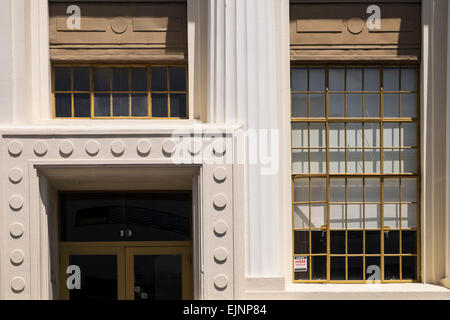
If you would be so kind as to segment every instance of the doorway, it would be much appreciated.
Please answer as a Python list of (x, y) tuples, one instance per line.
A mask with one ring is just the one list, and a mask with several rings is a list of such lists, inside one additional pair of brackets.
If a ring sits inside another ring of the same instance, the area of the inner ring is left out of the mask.
[(60, 298), (70, 300), (96, 299), (107, 300), (173, 300), (193, 298), (193, 286), (191, 224), (191, 191), (152, 191), (150, 192), (71, 192), (60, 193), (60, 240), (59, 244), (60, 260)]

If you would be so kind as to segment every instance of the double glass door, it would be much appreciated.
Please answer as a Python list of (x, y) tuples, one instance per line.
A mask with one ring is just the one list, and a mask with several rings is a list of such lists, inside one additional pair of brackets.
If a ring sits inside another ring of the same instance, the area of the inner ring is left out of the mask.
[(183, 243), (141, 243), (134, 247), (132, 243), (120, 244), (104, 244), (94, 243), (72, 244), (62, 244), (60, 249), (61, 257), (60, 283), (62, 299), (79, 300), (169, 300), (192, 299), (192, 280), (191, 249), (190, 242)]
[(62, 299), (129, 299), (133, 300), (192, 299), (191, 232), (191, 191), (153, 191), (151, 192), (80, 192), (60, 194), (60, 290)]

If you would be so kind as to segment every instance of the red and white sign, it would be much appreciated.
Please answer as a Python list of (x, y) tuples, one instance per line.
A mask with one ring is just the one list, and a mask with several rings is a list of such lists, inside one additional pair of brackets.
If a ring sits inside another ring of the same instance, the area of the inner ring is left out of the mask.
[(294, 272), (307, 272), (307, 257), (303, 257), (298, 256), (294, 257)]

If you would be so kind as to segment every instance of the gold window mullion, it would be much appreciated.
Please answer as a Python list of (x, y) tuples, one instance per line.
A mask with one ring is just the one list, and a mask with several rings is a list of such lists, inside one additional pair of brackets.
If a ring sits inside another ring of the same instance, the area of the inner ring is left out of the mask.
[(331, 237), (330, 226), (330, 177), (329, 175), (330, 171), (329, 164), (330, 160), (329, 153), (329, 124), (328, 120), (329, 114), (329, 77), (328, 66), (326, 66), (325, 71), (325, 115), (326, 119), (325, 126), (326, 152), (326, 211), (326, 230), (327, 236), (326, 253), (327, 251), (326, 260), (326, 274), (327, 282), (331, 280), (331, 258), (330, 256), (331, 252), (330, 235)]
[(380, 84), (380, 159), (381, 163), (380, 171), (382, 175), (380, 182), (380, 195), (381, 201), (380, 216), (380, 230), (381, 234), (380, 241), (380, 250), (381, 258), (380, 256), (381, 272), (381, 280), (383, 283), (384, 279), (384, 234), (385, 236), (384, 227), (384, 120), (384, 92), (383, 75), (384, 69), (381, 65), (379, 69), (380, 80), (379, 78)]
[(168, 111), (168, 116), (170, 119), (171, 115), (171, 108), (170, 89), (171, 91), (170, 84), (170, 74), (169, 67), (166, 67), (167, 77), (167, 89), (168, 101), (167, 105)]
[(152, 89), (151, 82), (151, 67), (149, 66), (147, 66), (147, 86), (148, 92), (147, 97), (148, 95), (148, 102), (147, 100), (148, 106), (148, 117), (150, 118), (154, 117), (152, 115), (152, 106), (151, 87)]
[(110, 80), (110, 89), (109, 87), (110, 93), (110, 118), (112, 118), (114, 117), (113, 108), (113, 68), (111, 68), (113, 67), (109, 68)]
[(91, 114), (91, 118), (95, 118), (94, 100), (94, 92), (93, 75), (93, 67), (91, 66), (89, 66), (89, 70), (90, 92), (90, 98)]
[(128, 91), (129, 97), (129, 116), (131, 119), (132, 115), (132, 89), (131, 84), (131, 67), (129, 67), (128, 70), (128, 83), (129, 93)]
[(70, 67), (71, 85), (71, 117), (73, 118), (75, 117), (74, 102), (74, 72), (73, 67)]

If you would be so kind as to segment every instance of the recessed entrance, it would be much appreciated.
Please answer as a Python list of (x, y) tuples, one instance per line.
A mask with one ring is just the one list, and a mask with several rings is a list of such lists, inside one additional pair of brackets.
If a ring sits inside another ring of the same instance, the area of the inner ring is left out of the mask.
[(75, 300), (83, 299), (130, 300), (193, 299), (193, 287), (191, 225), (191, 191), (152, 192), (80, 192), (60, 193), (60, 291), (61, 298)]

